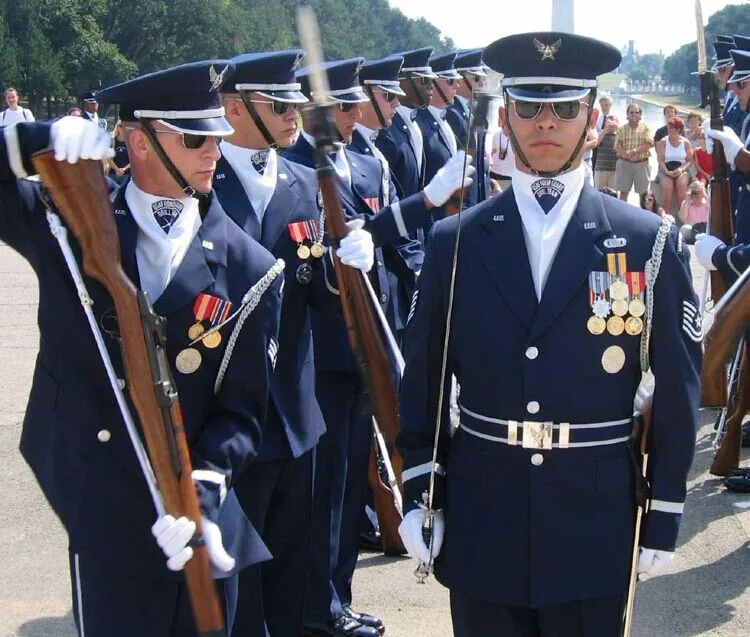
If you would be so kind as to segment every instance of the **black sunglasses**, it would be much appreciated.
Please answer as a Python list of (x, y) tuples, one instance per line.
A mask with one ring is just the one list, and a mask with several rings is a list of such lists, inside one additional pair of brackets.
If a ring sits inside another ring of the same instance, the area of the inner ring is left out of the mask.
[(519, 119), (526, 120), (534, 120), (541, 112), (545, 103), (549, 103), (550, 107), (557, 118), (563, 121), (570, 121), (576, 119), (580, 112), (581, 105), (589, 106), (588, 103), (577, 100), (569, 100), (571, 101), (553, 102), (539, 102), (513, 101), (514, 109)]
[(416, 75), (409, 75), (405, 77), (407, 77), (424, 87), (428, 87), (432, 86), (432, 78)]
[(294, 103), (284, 102), (276, 100), (248, 100), (249, 102), (257, 104), (270, 104), (275, 115), (282, 115), (288, 112), (291, 107), (295, 112), (299, 111), (300, 104)]
[(736, 85), (738, 90), (743, 90), (745, 86), (745, 84), (749, 81), (746, 79), (745, 79), (732, 83)]
[(207, 139), (211, 138), (215, 140), (218, 146), (223, 138), (210, 135), (189, 133), (185, 133), (180, 131), (160, 130), (154, 129), (153, 132), (159, 134), (173, 134), (180, 135), (183, 147), (190, 150), (195, 150), (201, 148), (206, 143)]
[(395, 101), (398, 97), (399, 96), (395, 93), (389, 91), (379, 90), (374, 91), (376, 92), (384, 95), (385, 97), (386, 102), (391, 103)]
[(338, 106), (339, 110), (343, 113), (348, 113), (358, 104), (355, 102), (338, 102)]

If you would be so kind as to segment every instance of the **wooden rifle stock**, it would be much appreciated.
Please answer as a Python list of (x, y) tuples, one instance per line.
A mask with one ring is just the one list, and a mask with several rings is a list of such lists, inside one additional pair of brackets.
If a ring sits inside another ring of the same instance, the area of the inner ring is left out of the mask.
[(220, 637), (225, 635), (223, 615), (212, 576), (210, 561), (201, 529), (201, 514), (192, 475), (191, 461), (179, 406), (176, 401), (168, 408), (173, 426), (168, 431), (155, 389), (155, 379), (152, 373), (136, 289), (121, 268), (119, 241), (101, 161), (80, 160), (75, 164), (55, 160), (52, 150), (33, 155), (33, 164), (67, 225), (76, 237), (82, 249), (84, 271), (103, 285), (113, 300), (121, 339), (122, 353), (130, 396), (138, 414), (151, 463), (167, 512), (176, 518), (184, 516), (196, 523), (197, 529), (191, 544), (194, 554), (185, 567), (184, 571), (198, 634), (202, 637)]
[[(723, 300), (715, 310), (714, 322), (704, 338), (705, 350), (702, 371), (702, 376), (710, 376), (723, 369), (725, 363), (741, 335), (750, 330), (750, 270), (747, 270), (726, 293)], [(719, 449), (710, 468), (710, 473), (719, 476), (726, 476), (739, 465), (742, 437), (742, 422), (745, 415), (750, 408), (750, 362), (746, 344), (741, 361), (736, 396), (736, 405), (729, 405), (724, 435)]]
[[(369, 457), (368, 480), (372, 489), (375, 508), (377, 513), (383, 553), (389, 556), (395, 556), (402, 555), (405, 551), (398, 529), (402, 519), (401, 513), (397, 509), (395, 505), (395, 496), (390, 486), (384, 481), (379, 464), (379, 455), (384, 452), (378, 450), (378, 444), (373, 434)], [(394, 467), (394, 472), (400, 477), (402, 470), (402, 466)], [(390, 456), (396, 456), (391, 452)]]
[[(734, 235), (727, 164), (721, 143), (715, 140), (713, 152), (713, 175), (711, 180), (710, 211), (708, 232), (728, 245), (732, 244)], [(723, 364), (720, 368), (713, 369), (710, 374), (702, 371), (701, 378), (701, 392), (700, 407), (724, 407), (727, 402), (727, 378), (726, 369)], [(711, 116), (711, 129), (723, 130), (722, 107), (718, 82), (714, 76), (710, 94)], [(711, 295), (714, 303), (718, 303), (727, 291), (727, 285), (718, 271), (710, 271)]]
[[(395, 440), (400, 430), (395, 380), (396, 376), (381, 328), (362, 274), (359, 270), (342, 264), (334, 252), (333, 259), (343, 314), (349, 341), (369, 395), (371, 410), (386, 440), (398, 483), (400, 488), (402, 460), (395, 447)], [(316, 127), (316, 169), (322, 197), (328, 235), (334, 247), (348, 232), (341, 202), (338, 194), (335, 168), (327, 161), (326, 150), (333, 148), (331, 129), (332, 125), (328, 118), (328, 107), (317, 105), (315, 109)], [(398, 547), (390, 543), (389, 550), (403, 549), (397, 530), (403, 512), (396, 510), (392, 497), (389, 503), (380, 497), (375, 503), (382, 505), (378, 509), (382, 536), (397, 540)], [(376, 482), (373, 489), (377, 494), (380, 490)]]

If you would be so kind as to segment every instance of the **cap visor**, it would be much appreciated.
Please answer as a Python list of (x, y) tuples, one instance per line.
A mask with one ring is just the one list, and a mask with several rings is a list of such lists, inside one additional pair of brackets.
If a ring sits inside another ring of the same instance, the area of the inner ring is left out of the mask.
[(234, 130), (226, 119), (221, 117), (194, 119), (167, 120), (161, 119), (158, 120), (171, 129), (186, 133), (202, 134), (212, 136), (227, 136), (233, 134)]
[(400, 96), (406, 96), (406, 94), (399, 86), (387, 85), (376, 84), (375, 87), (384, 92), (386, 92)]
[(447, 71), (441, 71), (437, 73), (439, 79), (461, 79), (461, 75), (455, 69), (451, 69)]
[(419, 72), (415, 71), (408, 72), (408, 76), (409, 75), (417, 77), (422, 77), (430, 79), (438, 79), (438, 75), (434, 73)]
[(723, 60), (718, 60), (714, 62), (711, 68), (713, 70), (718, 70), (724, 68), (728, 66), (733, 65), (733, 59), (725, 59)]
[(551, 87), (543, 87), (547, 90), (536, 90), (532, 88), (507, 87), (506, 90), (509, 96), (518, 101), (560, 102), (563, 101), (578, 100), (586, 97), (591, 93), (591, 88)]
[(296, 103), (301, 104), (309, 101), (301, 91), (256, 91), (258, 94), (273, 100), (288, 103)]
[(353, 90), (352, 92), (338, 95), (332, 97), (333, 100), (337, 102), (350, 103), (357, 103), (368, 102), (369, 98), (363, 91), (359, 90)]
[(736, 83), (745, 80), (750, 79), (750, 70), (736, 71), (730, 77), (727, 82), (729, 84)]

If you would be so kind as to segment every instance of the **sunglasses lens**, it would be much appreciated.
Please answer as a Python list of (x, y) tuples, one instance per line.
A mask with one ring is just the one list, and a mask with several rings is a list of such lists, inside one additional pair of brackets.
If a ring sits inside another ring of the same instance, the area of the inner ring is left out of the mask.
[(543, 105), (539, 102), (516, 101), (514, 104), (516, 114), (520, 119), (527, 120), (534, 119), (538, 115)]
[(355, 104), (353, 103), (344, 102), (340, 102), (339, 104), (339, 108), (342, 113), (346, 113), (350, 112), (353, 108)]
[(580, 111), (580, 102), (576, 100), (569, 101), (552, 103), (552, 107), (558, 118), (562, 120), (572, 120), (576, 118)]
[(206, 140), (208, 136), (188, 133), (183, 133), (183, 141), (185, 148), (193, 150), (202, 147)]

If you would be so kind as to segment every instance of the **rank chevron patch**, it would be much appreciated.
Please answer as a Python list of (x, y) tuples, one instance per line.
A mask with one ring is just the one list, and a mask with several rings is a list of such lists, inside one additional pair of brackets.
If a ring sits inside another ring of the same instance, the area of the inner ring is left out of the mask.
[(701, 342), (703, 337), (702, 320), (699, 310), (694, 304), (688, 301), (683, 301), (682, 329), (690, 339), (697, 343)]

